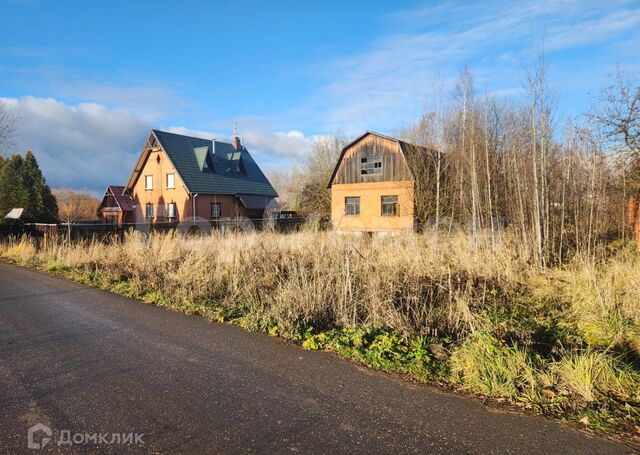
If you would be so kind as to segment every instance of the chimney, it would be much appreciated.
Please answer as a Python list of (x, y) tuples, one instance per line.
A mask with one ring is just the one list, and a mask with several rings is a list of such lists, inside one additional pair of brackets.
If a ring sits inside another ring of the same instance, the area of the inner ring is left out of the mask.
[(234, 136), (232, 140), (232, 144), (235, 150), (241, 150), (242, 147), (240, 138), (238, 136)]

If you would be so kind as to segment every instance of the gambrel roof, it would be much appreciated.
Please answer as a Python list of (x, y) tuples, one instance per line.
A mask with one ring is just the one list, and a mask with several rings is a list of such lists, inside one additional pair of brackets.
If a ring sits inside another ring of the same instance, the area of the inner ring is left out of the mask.
[(398, 144), (399, 148), (406, 160), (410, 171), (414, 178), (416, 173), (412, 166), (416, 154), (420, 154), (437, 153), (437, 151), (426, 147), (413, 144), (395, 138), (371, 131), (367, 131), (344, 147), (341, 152), (328, 183), (326, 188), (330, 188), (333, 183), (334, 179), (346, 152), (352, 147), (365, 138), (370, 135), (372, 135), (389, 140)]
[(189, 192), (204, 194), (223, 194), (236, 195), (240, 194), (273, 197), (277, 197), (277, 193), (245, 147), (236, 150), (232, 144), (214, 140), (195, 137), (153, 129), (150, 135), (148, 144), (143, 151), (125, 189), (130, 191), (140, 175), (151, 149), (158, 146), (164, 150)]

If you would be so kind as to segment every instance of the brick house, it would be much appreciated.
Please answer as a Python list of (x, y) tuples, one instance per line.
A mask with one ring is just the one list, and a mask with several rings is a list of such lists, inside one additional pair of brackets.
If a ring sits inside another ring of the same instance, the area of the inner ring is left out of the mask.
[(123, 197), (131, 198), (133, 209), (132, 218), (140, 222), (179, 222), (187, 220), (218, 219), (243, 217), (262, 218), (265, 210), (278, 195), (238, 137), (229, 143), (152, 129), (128, 181), (122, 190)]
[(340, 232), (397, 232), (414, 230), (415, 185), (416, 179), (409, 157), (414, 157), (418, 154), (433, 152), (431, 150), (374, 132), (367, 132), (343, 148), (327, 186), (331, 191), (331, 223), (334, 230)]

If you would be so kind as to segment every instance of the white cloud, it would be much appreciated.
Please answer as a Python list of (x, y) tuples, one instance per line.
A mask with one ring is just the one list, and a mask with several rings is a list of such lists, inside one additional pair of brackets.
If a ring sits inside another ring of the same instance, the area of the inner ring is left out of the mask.
[(293, 160), (300, 160), (305, 158), (311, 149), (316, 138), (305, 136), (302, 132), (295, 130), (284, 132), (270, 132), (265, 129), (252, 128), (243, 135), (243, 139), (247, 148), (269, 154), (276, 157)]
[[(401, 123), (414, 120), (422, 109), (428, 94), (434, 94), (436, 86), (444, 82), (448, 88), (463, 66), (468, 65), (475, 75), (479, 92), (486, 87), (502, 96), (509, 92), (517, 95), (520, 91), (508, 87), (517, 87), (523, 79), (523, 68), (529, 65), (532, 43), (543, 42), (548, 57), (565, 50), (599, 44), (609, 46), (609, 51), (591, 54), (583, 51), (581, 58), (593, 62), (580, 68), (583, 74), (572, 73), (572, 90), (578, 81), (593, 81), (603, 59), (619, 58), (621, 64), (638, 62), (637, 53), (615, 53), (615, 43), (635, 34), (640, 24), (640, 10), (635, 2), (620, 0), (602, 2), (574, 0), (512, 2), (499, 0), (494, 2), (449, 2), (438, 5), (429, 4), (416, 9), (399, 12), (386, 17), (393, 32), (372, 43), (367, 51), (316, 64), (308, 70), (315, 76), (322, 78), (325, 83), (296, 114), (300, 122), (320, 123), (325, 131), (344, 129), (350, 132), (372, 129), (389, 130)], [(569, 61), (566, 67), (559, 66), (561, 71), (576, 71)]]
[(20, 150), (32, 149), (47, 180), (50, 187), (60, 187), (85, 188), (95, 193), (100, 193), (107, 184), (123, 184), (128, 177), (151, 126), (149, 122), (133, 115), (127, 111), (111, 109), (96, 103), (82, 103), (75, 105), (69, 105), (52, 98), (23, 97), (25, 98), (4, 98), (0, 99), (18, 116), (16, 141)]
[[(243, 142), (258, 164), (266, 169), (283, 165), (294, 166), (303, 163), (312, 148), (314, 143), (320, 136), (306, 136), (303, 132), (296, 130), (271, 132), (266, 125), (256, 120), (243, 122), (243, 133), (239, 134)], [(212, 131), (196, 130), (181, 126), (166, 127), (167, 131), (209, 139), (214, 138), (222, 141), (231, 142), (231, 137), (226, 134)]]

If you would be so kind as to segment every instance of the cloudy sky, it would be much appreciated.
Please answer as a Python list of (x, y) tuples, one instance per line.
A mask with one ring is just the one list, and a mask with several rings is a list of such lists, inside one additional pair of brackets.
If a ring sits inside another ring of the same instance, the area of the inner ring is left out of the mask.
[(523, 73), (531, 63), (532, 49), (544, 43), (550, 83), (558, 99), (559, 117), (576, 116), (585, 110), (618, 66), (633, 71), (640, 71), (640, 1), (610, 0), (605, 2), (587, 0), (452, 2), (331, 1), (313, 2), (290, 1), (178, 2), (0, 0), (3, 19), (0, 31), (0, 98), (18, 115), (16, 149), (33, 149), (51, 186), (81, 188), (100, 193), (106, 184), (124, 184), (151, 127), (169, 129), (228, 139), (237, 121), (238, 131), (260, 165), (267, 170), (302, 163), (316, 137), (340, 131), (351, 136), (368, 129), (387, 133), (413, 122), (442, 86), (446, 94), (465, 65), (473, 72), (478, 91), (516, 100), (523, 98)]

